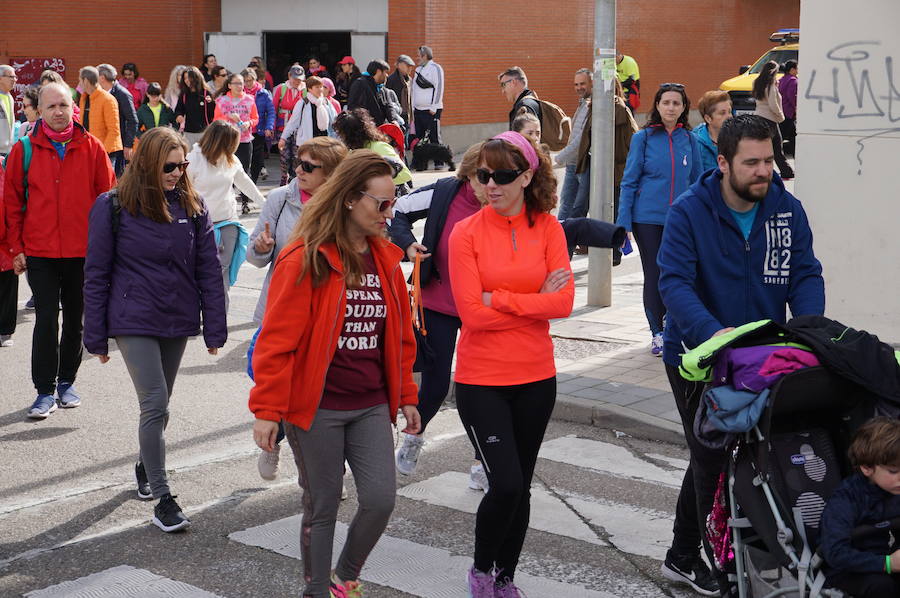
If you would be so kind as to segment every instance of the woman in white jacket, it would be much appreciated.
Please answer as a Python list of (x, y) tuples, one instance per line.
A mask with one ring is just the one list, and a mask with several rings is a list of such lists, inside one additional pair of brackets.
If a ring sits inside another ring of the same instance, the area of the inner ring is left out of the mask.
[(782, 179), (787, 180), (794, 178), (794, 171), (787, 161), (783, 149), (783, 141), (778, 124), (785, 120), (780, 92), (777, 83), (777, 74), (779, 67), (778, 63), (774, 61), (768, 61), (762, 68), (753, 85), (752, 94), (756, 102), (755, 114), (766, 119), (773, 134), (772, 141), (775, 161)]
[[(296, 133), (296, 148), (314, 137), (327, 136), (337, 115), (331, 103), (324, 93), (324, 86), (322, 80), (314, 76), (306, 79), (307, 95), (303, 100), (297, 102), (285, 126), (278, 144), (279, 151), (283, 151), (289, 138)], [(295, 147), (290, 150), (296, 151)]]
[(235, 195), (233, 191), (234, 186), (261, 206), (265, 199), (243, 169), (241, 163), (234, 154), (240, 141), (240, 133), (234, 126), (224, 121), (216, 120), (207, 127), (198, 143), (194, 144), (186, 159), (189, 163), (187, 173), (194, 188), (205, 202), (217, 234), (218, 251), (226, 292), (226, 310), (228, 303), (228, 290), (233, 283), (236, 266), (242, 261), (248, 235), (238, 220)]

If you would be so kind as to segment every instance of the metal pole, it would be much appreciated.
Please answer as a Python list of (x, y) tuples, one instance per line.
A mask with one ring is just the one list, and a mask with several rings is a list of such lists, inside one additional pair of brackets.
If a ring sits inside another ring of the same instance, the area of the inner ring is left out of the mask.
[[(589, 211), (591, 216), (609, 222), (613, 220), (614, 112), (615, 43), (616, 35), (615, 21), (616, 11), (616, 0), (595, 0), (595, 27), (593, 61), (593, 77), (591, 139), (591, 185)], [(612, 250), (590, 247), (588, 256), (588, 305), (604, 307), (610, 306), (612, 297)]]

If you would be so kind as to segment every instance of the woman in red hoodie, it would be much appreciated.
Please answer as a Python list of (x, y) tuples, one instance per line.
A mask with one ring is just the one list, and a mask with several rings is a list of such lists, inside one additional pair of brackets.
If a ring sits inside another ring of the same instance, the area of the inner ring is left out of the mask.
[[(6, 228), (5, 220), (2, 216), (2, 209), (0, 209), (0, 347), (9, 347), (13, 345), (12, 337), (16, 326), (18, 295), (18, 276), (14, 270), (13, 263), (5, 239)], [(4, 170), (0, 165), (0, 208), (2, 208)]]
[(496, 136), (482, 146), (477, 177), (489, 205), (456, 225), (450, 237), (450, 281), (462, 327), (457, 350), (456, 395), (458, 412), (468, 434), (480, 457), (490, 485), (476, 516), (474, 563), (467, 578), (471, 598), (519, 598), (521, 594), (512, 581), (526, 533), (530, 512), (530, 487), (539, 448), (556, 399), (556, 384), (553, 346), (549, 333), (549, 319), (567, 317), (573, 307), (574, 287), (564, 231), (550, 211), (555, 205), (556, 182), (548, 157), (521, 134), (509, 131)]
[[(384, 530), (394, 506), (396, 488), (391, 425), (400, 409), (406, 420), (404, 432), (415, 434), (420, 427), (416, 386), (411, 375), (416, 349), (406, 285), (399, 263), (404, 253), (384, 237), (394, 202), (393, 168), (373, 151), (357, 150), (346, 158), (305, 206), (291, 243), (279, 253), (271, 281), (265, 314), (252, 361), (256, 386), (251, 390), (249, 406), (256, 418), (252, 434), (260, 449), (274, 451), (279, 421), (284, 421), (285, 433), (293, 451), (303, 492), (303, 513), (300, 537), (306, 587), (302, 596), (337, 597), (360, 595), (358, 577), (363, 564)], [(330, 576), (333, 535), (340, 502), (344, 459), (350, 464), (360, 501), (334, 574)]]

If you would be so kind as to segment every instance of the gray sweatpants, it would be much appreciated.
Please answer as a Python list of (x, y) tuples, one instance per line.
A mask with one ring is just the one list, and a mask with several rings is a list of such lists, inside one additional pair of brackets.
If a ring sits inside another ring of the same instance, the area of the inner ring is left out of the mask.
[(303, 491), (303, 513), (300, 533), (302, 557), (306, 587), (302, 596), (328, 598), (334, 530), (341, 496), (344, 459), (348, 461), (357, 488), (359, 507), (349, 527), (347, 538), (335, 570), (338, 577), (344, 581), (357, 580), (364, 563), (386, 527), (395, 504), (396, 488), (393, 442), (388, 405), (382, 404), (371, 408), (347, 411), (319, 409), (309, 432), (285, 421), (285, 433), (292, 449), (299, 473), (299, 484)]
[(225, 293), (226, 313), (229, 305), (230, 274), (231, 263), (236, 247), (238, 236), (238, 228), (232, 224), (219, 229), (218, 257), (221, 265)]
[(140, 408), (140, 419), (138, 434), (140, 452), (138, 457), (144, 464), (154, 499), (170, 493), (165, 468), (165, 444), (163, 434), (168, 422), (168, 406), (177, 372), (187, 343), (187, 338), (163, 338), (147, 336), (117, 336), (116, 341), (134, 385)]

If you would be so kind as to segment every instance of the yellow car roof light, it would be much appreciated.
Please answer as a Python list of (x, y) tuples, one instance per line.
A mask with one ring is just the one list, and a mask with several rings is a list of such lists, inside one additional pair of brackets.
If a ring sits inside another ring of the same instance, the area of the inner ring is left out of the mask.
[(798, 28), (782, 28), (770, 35), (769, 41), (773, 42), (777, 42), (783, 45), (799, 42), (800, 36)]

